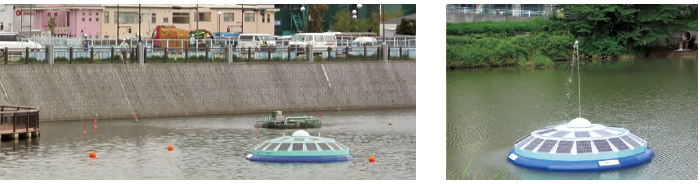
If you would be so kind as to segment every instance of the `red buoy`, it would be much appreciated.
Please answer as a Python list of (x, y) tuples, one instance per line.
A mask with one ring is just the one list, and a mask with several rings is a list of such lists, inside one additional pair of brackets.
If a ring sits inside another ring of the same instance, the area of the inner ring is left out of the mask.
[(171, 144), (166, 148), (170, 151), (172, 151), (174, 149), (172, 145)]
[(322, 115), (323, 114), (319, 113), (318, 116), (321, 117)]
[(389, 121), (389, 125), (392, 125), (391, 121), (390, 123)]
[(369, 158), (369, 162), (372, 163), (376, 162), (375, 161), (375, 157), (371, 155)]
[(90, 158), (96, 158), (96, 153), (93, 151), (92, 150), (89, 154)]
[(96, 117), (94, 120), (93, 118), (93, 122), (96, 123), (97, 121)]

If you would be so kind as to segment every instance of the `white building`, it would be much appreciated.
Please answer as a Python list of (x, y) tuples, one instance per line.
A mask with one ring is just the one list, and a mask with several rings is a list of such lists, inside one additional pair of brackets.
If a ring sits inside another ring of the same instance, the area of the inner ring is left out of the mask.
[(13, 30), (13, 21), (15, 14), (15, 12), (12, 4), (0, 4), (0, 32), (12, 32), (17, 30)]

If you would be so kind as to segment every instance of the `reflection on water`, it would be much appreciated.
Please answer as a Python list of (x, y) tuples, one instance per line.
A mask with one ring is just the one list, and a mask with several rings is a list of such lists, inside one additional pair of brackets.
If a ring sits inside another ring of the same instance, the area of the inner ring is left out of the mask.
[[(514, 67), (447, 71), (447, 178), (451, 179), (462, 174), (470, 158), (475, 158), (466, 177), (470, 179), (494, 179), (505, 166), (510, 166), (501, 179), (697, 179), (698, 101), (697, 59), (629, 59), (616, 61), (581, 62), (581, 102), (582, 116), (594, 123), (623, 127), (649, 142), (656, 155), (651, 163), (638, 167), (614, 171), (588, 173), (572, 173), (546, 172), (520, 168), (507, 162), (507, 154), (513, 147), (515, 141), (535, 130), (554, 125), (564, 124), (578, 116), (578, 93), (576, 77), (571, 77), (571, 63), (564, 63), (552, 69), (531, 70)], [(575, 80), (569, 85), (569, 79)]]
[[(0, 169), (0, 179), (415, 179), (415, 108), (339, 111), (330, 111), (322, 112), (323, 128), (306, 130), (311, 134), (334, 138), (350, 148), (355, 160), (348, 162), (331, 163), (289, 164), (250, 162), (244, 158), (254, 146), (265, 140), (293, 134), (294, 130), (259, 129), (256, 137), (255, 121), (267, 114), (158, 118), (140, 118), (138, 123), (128, 120), (99, 120), (97, 129), (90, 128), (93, 121), (47, 122), (41, 124), (41, 134), (39, 138), (12, 140), (5, 138), (0, 145), (0, 162), (4, 164)], [(377, 156), (377, 162), (370, 164), (367, 160), (370, 154)], [(90, 150), (97, 152), (97, 158), (93, 160), (88, 158)], [(83, 125), (88, 125), (87, 135), (83, 136)], [(173, 151), (167, 151), (168, 144), (175, 146)], [(305, 112), (315, 115), (320, 112)]]

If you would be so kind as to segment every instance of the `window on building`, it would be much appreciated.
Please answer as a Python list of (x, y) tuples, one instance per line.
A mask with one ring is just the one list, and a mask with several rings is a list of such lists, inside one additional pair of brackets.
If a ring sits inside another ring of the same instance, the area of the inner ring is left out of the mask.
[(98, 16), (99, 16), (99, 13), (96, 12), (95, 15)]
[(106, 35), (105, 34), (104, 39), (108, 39), (109, 37), (110, 36)]
[(197, 21), (198, 20), (201, 22), (211, 22), (211, 12), (200, 12), (197, 17)]
[(121, 24), (130, 24), (128, 23), (134, 24), (138, 23), (138, 18), (139, 20), (138, 13), (139, 12), (118, 12), (117, 16), (115, 16), (115, 22), (117, 22), (117, 21)]
[(263, 14), (261, 14), (261, 22), (264, 23), (265, 21), (265, 15)]
[(82, 21), (85, 22), (85, 18), (83, 16)]
[(95, 21), (98, 22), (99, 22), (99, 18), (95, 18)]
[(267, 23), (270, 23), (270, 14), (267, 14)]
[(82, 12), (82, 15), (85, 16), (85, 12)]
[(163, 19), (163, 23), (168, 23), (168, 17), (164, 17)]
[(90, 11), (89, 16), (92, 16), (92, 12), (91, 13)]
[(109, 12), (107, 12), (109, 11), (105, 12), (104, 16), (105, 24), (109, 23)]
[(55, 17), (57, 17), (57, 13), (55, 11), (54, 16)]
[(151, 15), (151, 23), (155, 24), (156, 22), (156, 15), (157, 14), (153, 13)]
[[(89, 18), (89, 22), (92, 22), (92, 18)], [(84, 18), (83, 17), (83, 19), (84, 19)]]
[(255, 20), (255, 14), (253, 13), (245, 13), (245, 22), (254, 22)]
[(234, 13), (224, 13), (224, 22), (234, 22)]
[(51, 15), (52, 14), (48, 13), (47, 16), (50, 17)]
[(185, 24), (189, 24), (190, 20), (189, 17), (190, 19), (189, 13), (172, 13), (173, 19), (172, 23)]

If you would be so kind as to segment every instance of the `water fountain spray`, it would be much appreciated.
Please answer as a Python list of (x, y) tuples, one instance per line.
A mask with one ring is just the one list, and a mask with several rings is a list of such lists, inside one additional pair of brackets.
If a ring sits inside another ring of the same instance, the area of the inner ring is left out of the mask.
[(578, 94), (579, 101), (579, 105), (578, 103), (579, 109), (579, 116), (577, 117), (581, 118), (581, 103), (580, 80), (580, 63), (578, 51), (578, 40), (576, 40), (573, 47), (576, 52), (576, 58), (578, 79), (578, 89), (579, 95)]

